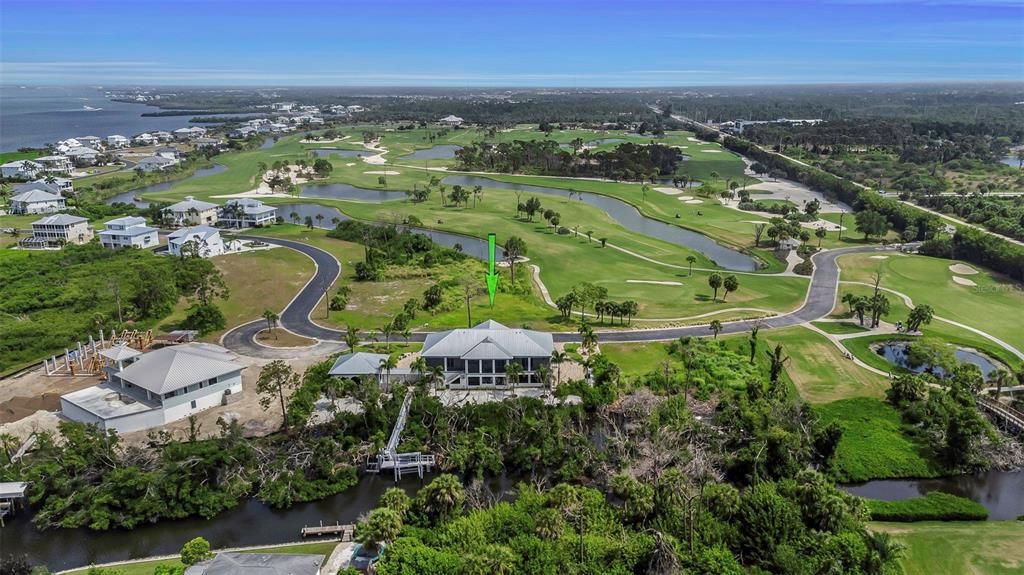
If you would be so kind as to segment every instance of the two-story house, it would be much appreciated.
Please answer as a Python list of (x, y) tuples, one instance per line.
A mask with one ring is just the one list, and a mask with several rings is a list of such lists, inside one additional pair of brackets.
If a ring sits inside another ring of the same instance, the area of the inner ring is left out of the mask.
[(165, 208), (162, 213), (165, 220), (168, 224), (177, 226), (188, 225), (213, 225), (218, 221), (217, 204), (197, 200), (192, 196), (186, 196), (183, 200)]
[(144, 218), (136, 216), (128, 216), (108, 221), (105, 225), (105, 229), (99, 232), (100, 242), (105, 248), (119, 248), (126, 247), (149, 248), (158, 246), (158, 229), (147, 226)]
[(554, 348), (552, 334), (524, 329), (511, 329), (491, 319), (468, 329), (457, 329), (428, 334), (421, 353), (429, 367), (439, 366), (443, 369), (445, 382), (452, 388), (503, 387), (507, 385), (506, 368), (509, 363), (517, 363), (523, 368), (518, 385), (537, 386), (543, 383), (536, 372), (540, 366), (549, 364), (551, 355)]
[(32, 236), (19, 243), (25, 247), (34, 247), (38, 248), (53, 247), (60, 247), (66, 244), (85, 244), (93, 238), (93, 230), (89, 227), (87, 218), (60, 213), (45, 217), (32, 223)]
[(250, 198), (228, 200), (219, 210), (218, 221), (226, 226), (238, 228), (257, 227), (269, 226), (275, 224), (277, 217), (277, 208), (265, 204), (259, 200)]

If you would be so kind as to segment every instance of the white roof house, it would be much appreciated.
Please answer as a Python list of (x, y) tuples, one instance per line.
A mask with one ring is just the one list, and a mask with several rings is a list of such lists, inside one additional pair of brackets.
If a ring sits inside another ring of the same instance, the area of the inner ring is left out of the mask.
[(164, 217), (174, 225), (198, 225), (202, 224), (211, 225), (218, 221), (217, 208), (217, 204), (203, 201), (197, 200), (192, 196), (186, 196), (183, 200), (169, 206), (163, 210)]
[(198, 148), (214, 148), (219, 146), (223, 143), (220, 139), (204, 137), (199, 137), (194, 139), (194, 145)]
[(61, 177), (48, 176), (45, 178), (41, 178), (33, 181), (32, 184), (45, 184), (48, 191), (56, 190), (59, 193), (66, 196), (74, 193), (73, 180)]
[(542, 365), (548, 365), (553, 348), (553, 339), (550, 333), (521, 329), (512, 329), (492, 320), (488, 320), (468, 329), (456, 329), (427, 335), (421, 354), (430, 366), (440, 366), (444, 370), (446, 382), (453, 387), (506, 386), (505, 367), (510, 361), (520, 363), (524, 369), (519, 383), (527, 385), (541, 383), (535, 372)]
[(65, 200), (61, 195), (37, 188), (31, 188), (21, 192), (9, 199), (9, 210), (11, 214), (36, 214), (56, 212), (66, 208), (66, 204)]
[(465, 122), (463, 118), (453, 115), (449, 115), (439, 120), (439, 123), (452, 126), (458, 126)]
[[(387, 373), (380, 369), (381, 361), (387, 359), (390, 355), (364, 352), (357, 352), (339, 356), (329, 371), (329, 375), (344, 378), (358, 378), (366, 376), (376, 377), (380, 383), (387, 378)], [(392, 380), (399, 379), (408, 379), (412, 371), (406, 366), (405, 368), (393, 368), (390, 373)]]
[(188, 253), (186, 246), (190, 244), (194, 245), (198, 256), (203, 257), (211, 257), (222, 255), (226, 250), (218, 229), (207, 226), (194, 226), (177, 230), (168, 236), (167, 248), (170, 254), (176, 256), (182, 256), (183, 248)]
[(145, 145), (151, 145), (157, 142), (159, 140), (151, 134), (147, 133), (143, 133), (134, 137), (133, 140), (136, 144)]
[(53, 214), (31, 223), (33, 235), (18, 243), (24, 247), (33, 248), (58, 247), (68, 243), (81, 244), (86, 243), (92, 239), (93, 233), (86, 218), (67, 214)]
[(157, 131), (150, 133), (160, 141), (169, 141), (173, 140), (174, 136), (170, 132), (162, 131)]
[(75, 139), (83, 146), (92, 147), (98, 147), (104, 145), (104, 141), (102, 138), (95, 136), (82, 136)]
[(158, 230), (147, 225), (144, 218), (136, 216), (128, 216), (108, 221), (105, 225), (105, 229), (99, 232), (100, 241), (103, 246), (109, 248), (135, 247), (144, 248), (158, 246)]
[(67, 156), (61, 155), (53, 155), (36, 158), (35, 161), (43, 165), (45, 170), (51, 172), (69, 174), (73, 167), (72, 161)]
[(140, 355), (130, 348), (105, 350), (104, 356), (117, 366), (109, 368), (107, 381), (102, 384), (67, 394), (61, 397), (62, 412), (65, 417), (77, 421), (94, 424), (104, 429), (115, 429), (121, 432), (137, 431), (163, 425), (225, 403), (229, 397), (242, 392), (241, 371), (246, 367), (237, 361), (236, 356), (220, 346), (203, 343), (189, 343), (159, 349)]
[(172, 146), (165, 146), (155, 149), (155, 155), (175, 160), (180, 159), (181, 153), (179, 149)]
[(68, 149), (65, 155), (72, 160), (75, 164), (85, 165), (95, 163), (101, 152), (92, 148), (82, 146)]
[(239, 228), (250, 227), (260, 227), (275, 224), (277, 219), (277, 208), (265, 204), (259, 200), (251, 198), (230, 199), (219, 210), (218, 221), (226, 225)]
[(146, 172), (162, 171), (175, 165), (179, 162), (178, 161), (161, 155), (154, 155), (139, 160), (136, 164), (136, 168), (140, 169)]
[(128, 138), (122, 135), (114, 134), (116, 135), (111, 135), (106, 138), (107, 146), (113, 148), (122, 148), (128, 146), (130, 142)]
[(14, 178), (27, 179), (36, 177), (44, 168), (43, 164), (30, 160), (17, 160), (0, 165), (0, 175), (5, 178)]

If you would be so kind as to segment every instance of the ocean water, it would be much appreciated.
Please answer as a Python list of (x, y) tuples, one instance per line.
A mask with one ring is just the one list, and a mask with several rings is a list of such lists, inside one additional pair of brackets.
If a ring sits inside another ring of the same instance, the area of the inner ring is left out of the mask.
[(35, 147), (72, 137), (88, 135), (102, 137), (118, 134), (130, 137), (142, 132), (157, 130), (171, 131), (189, 125), (189, 116), (161, 117), (141, 117), (142, 113), (159, 111), (157, 107), (139, 104), (112, 102), (105, 97), (103, 90), (87, 87), (44, 87), (1, 85), (0, 90), (0, 151), (10, 151), (27, 146)]

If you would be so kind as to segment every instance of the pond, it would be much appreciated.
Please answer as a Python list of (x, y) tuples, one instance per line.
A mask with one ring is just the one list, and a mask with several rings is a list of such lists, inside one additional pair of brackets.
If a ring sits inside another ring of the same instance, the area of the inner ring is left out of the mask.
[[(356, 485), (344, 492), (318, 501), (297, 504), (289, 509), (274, 509), (256, 500), (250, 500), (209, 520), (198, 518), (168, 521), (136, 527), (130, 531), (97, 532), (84, 529), (60, 529), (49, 531), (40, 531), (30, 527), (31, 511), (7, 519), (6, 527), (0, 530), (0, 547), (4, 554), (27, 555), (30, 563), (44, 563), (53, 571), (107, 562), (158, 555), (177, 554), (184, 542), (198, 536), (206, 538), (214, 548), (262, 545), (297, 541), (301, 539), (300, 529), (305, 526), (334, 523), (355, 523), (360, 516), (373, 508), (384, 491), (396, 485), (390, 477), (365, 474)], [(492, 492), (501, 496), (515, 487), (515, 481), (504, 476), (486, 482)], [(398, 485), (412, 495), (422, 486), (419, 478), (404, 478)], [(428, 474), (423, 483), (429, 482), (437, 474)]]
[(330, 148), (320, 148), (312, 150), (316, 157), (323, 157), (336, 156), (348, 158), (361, 158), (361, 157), (373, 155), (375, 153), (364, 150), (354, 150)]
[[(398, 226), (401, 228), (430, 237), (435, 243), (447, 247), (453, 248), (457, 245), (461, 247), (462, 252), (474, 258), (486, 261), (488, 257), (488, 244), (486, 240), (472, 236), (408, 226)], [(330, 229), (334, 227), (332, 220), (336, 218), (342, 221), (352, 219), (336, 208), (306, 203), (273, 204), (278, 209), (279, 216), (290, 222), (292, 212), (296, 213), (301, 223), (307, 216), (313, 218), (315, 223), (317, 214), (323, 216), (317, 228)], [(503, 257), (503, 251), (499, 246), (497, 250), (498, 257)]]
[[(911, 350), (912, 342), (900, 342), (886, 342), (876, 347), (875, 352), (884, 358), (890, 363), (906, 369), (914, 373), (923, 373), (927, 372), (941, 378), (946, 376), (946, 369), (940, 365), (933, 366), (923, 362), (916, 365), (912, 356)], [(999, 367), (997, 363), (987, 356), (975, 350), (966, 348), (956, 348), (953, 352), (953, 357), (960, 362), (976, 365), (980, 370), (984, 378), (988, 379), (989, 375)]]
[[(725, 269), (744, 271), (758, 270), (759, 265), (756, 259), (743, 253), (719, 244), (703, 234), (641, 215), (637, 209), (622, 200), (603, 195), (585, 192), (573, 193), (580, 201), (599, 208), (608, 213), (611, 218), (624, 227), (637, 233), (697, 250)], [(443, 178), (443, 183), (450, 185), (460, 185), (471, 188), (476, 185), (490, 188), (505, 189), (532, 194), (541, 194), (569, 198), (570, 190), (500, 181), (484, 177), (464, 175), (454, 175)]]
[(219, 164), (216, 164), (210, 167), (197, 169), (193, 174), (187, 177), (151, 185), (120, 193), (112, 197), (105, 200), (105, 204), (124, 203), (129, 203), (141, 208), (149, 207), (150, 203), (146, 201), (136, 200), (136, 196), (148, 193), (153, 193), (165, 191), (182, 182), (210, 176), (227, 171), (227, 167)]
[(400, 157), (399, 160), (420, 160), (443, 159), (449, 159), (454, 158), (457, 151), (462, 149), (462, 146), (452, 145), (438, 145), (428, 148), (416, 150), (414, 153)]
[(1008, 165), (1012, 167), (1019, 168), (1020, 166), (1020, 160), (1014, 155), (1010, 155), (1012, 156), (1008, 156), (1001, 158), (1001, 163)]
[(405, 193), (401, 191), (390, 191), (361, 188), (342, 183), (334, 183), (330, 184), (307, 184), (301, 186), (300, 197), (346, 200), (377, 203), (405, 198)]
[(273, 147), (276, 143), (276, 137), (266, 137), (258, 149), (268, 149)]
[(849, 493), (863, 497), (889, 501), (906, 499), (923, 496), (930, 492), (938, 491), (968, 498), (981, 504), (988, 510), (990, 520), (1013, 520), (1024, 514), (1024, 471), (991, 471), (978, 474), (930, 479), (908, 480), (879, 480), (856, 485), (849, 485), (842, 487)]

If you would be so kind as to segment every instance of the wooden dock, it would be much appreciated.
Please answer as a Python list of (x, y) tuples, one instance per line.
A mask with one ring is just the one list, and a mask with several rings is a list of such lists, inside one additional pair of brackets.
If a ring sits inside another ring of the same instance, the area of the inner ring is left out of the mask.
[(301, 530), (301, 535), (304, 537), (338, 536), (342, 542), (347, 542), (352, 541), (355, 525), (349, 524), (343, 524), (337, 523), (333, 525), (324, 525), (321, 521), (319, 526), (304, 526)]

